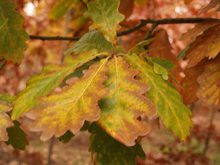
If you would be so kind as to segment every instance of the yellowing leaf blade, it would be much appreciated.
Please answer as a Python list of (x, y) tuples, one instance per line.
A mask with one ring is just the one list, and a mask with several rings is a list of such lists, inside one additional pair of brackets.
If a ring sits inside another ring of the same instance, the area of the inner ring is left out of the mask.
[(90, 53), (77, 56), (74, 56), (74, 59), (68, 58), (72, 60), (70, 61), (66, 60), (66, 63), (62, 65), (50, 65), (46, 66), (40, 74), (34, 76), (28, 81), (27, 86), (19, 95), (15, 101), (14, 104), (14, 108), (12, 114), (12, 119), (16, 119), (31, 109), (38, 104), (38, 98), (39, 98), (48, 94), (61, 84), (65, 78), (77, 68), (81, 66), (83, 64), (95, 58), (96, 54), (90, 52)]
[(191, 113), (190, 111), (182, 102), (180, 94), (167, 82), (163, 80), (161, 76), (154, 73), (152, 66), (143, 60), (138, 56), (134, 54), (130, 54), (132, 55), (125, 56), (126, 59), (130, 64), (133, 68), (139, 70), (140, 72), (139, 74), (140, 78), (144, 83), (149, 84), (150, 89), (147, 93), (147, 95), (151, 100), (157, 107), (157, 111), (159, 116), (166, 127), (172, 130), (177, 136), (183, 140), (188, 136), (190, 132), (190, 128), (192, 124), (190, 119)]
[(105, 65), (108, 59), (107, 58), (98, 63), (91, 66), (84, 75), (81, 79), (72, 78), (72, 80), (61, 92), (55, 93), (41, 99), (40, 107), (33, 111), (36, 116), (36, 118), (33, 124), (33, 129), (40, 131), (42, 131), (41, 139), (46, 140), (53, 136), (59, 137), (69, 130), (74, 134), (78, 132), (83, 125), (85, 121), (97, 121), (100, 116), (100, 109), (98, 105), (98, 101), (105, 96), (107, 92), (103, 84), (106, 78), (106, 69)]
[(16, 119), (21, 116), (25, 112), (26, 112), (36, 106), (38, 102), (38, 98), (42, 96), (46, 96), (48, 94), (61, 84), (65, 78), (75, 70), (84, 64), (92, 60), (98, 56), (106, 55), (106, 52), (111, 50), (112, 46), (99, 32), (95, 31), (90, 31), (85, 35), (68, 50), (66, 54), (68, 55), (74, 53), (73, 57), (69, 57), (65, 58), (64, 64), (60, 65), (49, 65), (45, 67), (41, 73), (33, 77), (28, 81), (27, 86), (19, 95), (14, 104), (14, 108), (12, 114), (12, 119)]
[(155, 113), (154, 107), (148, 98), (143, 95), (147, 91), (148, 87), (134, 78), (138, 73), (134, 70), (130, 69), (127, 63), (120, 57), (115, 57), (108, 63), (109, 73), (109, 78), (106, 84), (109, 90), (109, 94), (102, 100), (100, 102), (100, 106), (102, 110), (101, 117), (98, 122), (98, 123), (106, 132), (119, 141), (127, 146), (131, 146), (135, 144), (137, 137), (146, 135), (149, 131), (149, 124), (145, 121), (142, 120), (142, 117), (152, 117)]

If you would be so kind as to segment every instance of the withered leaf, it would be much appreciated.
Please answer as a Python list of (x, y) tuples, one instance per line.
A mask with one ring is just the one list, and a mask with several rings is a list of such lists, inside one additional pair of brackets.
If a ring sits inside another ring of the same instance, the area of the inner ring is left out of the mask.
[(189, 68), (195, 66), (201, 61), (205, 58), (212, 59), (216, 57), (220, 51), (220, 26), (219, 24), (217, 25), (212, 27), (206, 30), (202, 35), (198, 36), (194, 42), (192, 44), (186, 53), (186, 58), (188, 61), (188, 66)]

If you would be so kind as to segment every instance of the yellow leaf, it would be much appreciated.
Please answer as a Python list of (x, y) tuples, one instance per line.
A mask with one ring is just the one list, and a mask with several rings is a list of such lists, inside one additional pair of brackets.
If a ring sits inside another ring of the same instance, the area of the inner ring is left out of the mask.
[(61, 92), (55, 93), (41, 99), (40, 107), (32, 111), (36, 117), (36, 118), (33, 124), (33, 130), (43, 131), (42, 132), (41, 140), (46, 140), (50, 138), (54, 135), (57, 137), (59, 137), (69, 130), (74, 134), (78, 132), (83, 125), (85, 121), (97, 121), (100, 116), (100, 109), (98, 105), (98, 101), (107, 94), (106, 88), (104, 87), (103, 82), (107, 79), (106, 72), (106, 64), (108, 57), (99, 63), (91, 66), (81, 79), (73, 78), (68, 84)]
[(149, 89), (148, 86), (140, 82), (134, 78), (138, 73), (136, 70), (130, 69), (128, 64), (120, 57), (115, 57), (108, 63), (109, 73), (109, 78), (106, 83), (109, 90), (109, 94), (105, 98), (100, 101), (100, 106), (102, 110), (101, 118), (99, 119), (98, 124), (109, 134), (114, 138), (127, 146), (131, 146), (135, 145), (135, 141), (137, 137), (146, 135), (149, 131), (149, 123), (143, 120), (143, 118), (148, 117), (152, 117), (155, 113), (155, 109), (153, 105), (149, 99), (144, 95), (147, 91)]
[(88, 52), (78, 55), (76, 55), (72, 57), (69, 56), (62, 65), (47, 65), (47, 66), (43, 68), (42, 72), (37, 75), (36, 75), (29, 79), (27, 83), (27, 87), (21, 92), (17, 98), (14, 103), (14, 107), (12, 113), (12, 119), (14, 120), (18, 118), (26, 112), (38, 104), (38, 99), (43, 96), (45, 96), (48, 94), (61, 84), (67, 76), (73, 72), (76, 69), (81, 66), (85, 63), (93, 59), (98, 55), (96, 51), (94, 52)]

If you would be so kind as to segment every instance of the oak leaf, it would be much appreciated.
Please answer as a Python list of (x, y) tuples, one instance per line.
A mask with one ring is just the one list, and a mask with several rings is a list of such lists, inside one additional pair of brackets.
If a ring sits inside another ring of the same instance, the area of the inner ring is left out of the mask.
[(203, 32), (211, 27), (216, 26), (214, 25), (220, 24), (219, 21), (208, 21), (210, 22), (200, 23), (196, 25), (195, 26), (195, 27), (189, 30), (183, 34), (182, 35), (180, 39), (183, 41), (184, 41), (185, 44), (189, 44), (195, 40), (197, 36), (202, 34)]
[(212, 59), (216, 57), (220, 51), (220, 24), (217, 25), (212, 27), (206, 30), (202, 35), (198, 36), (187, 51), (186, 54), (186, 58), (188, 61), (188, 66), (189, 68), (195, 66), (201, 61), (205, 58)]
[(33, 130), (42, 131), (41, 140), (47, 140), (53, 136), (59, 137), (69, 130), (74, 134), (75, 134), (80, 130), (83, 125), (85, 121), (96, 121), (99, 119), (101, 111), (98, 105), (98, 101), (107, 94), (107, 91), (103, 84), (106, 79), (106, 64), (108, 57), (99, 63), (91, 66), (86, 72), (83, 77), (79, 79), (75, 78), (68, 82), (68, 85), (64, 87), (61, 92), (51, 94), (51, 95), (42, 98), (39, 107), (33, 110), (33, 114), (37, 117), (36, 118), (33, 124)]
[(73, 54), (73, 57), (67, 56), (64, 64), (58, 65), (49, 65), (44, 68), (41, 73), (32, 77), (27, 83), (27, 87), (20, 93), (15, 101), (13, 110), (12, 115), (12, 119), (16, 119), (29, 110), (36, 106), (38, 102), (38, 98), (45, 96), (51, 92), (63, 82), (65, 78), (75, 70), (84, 64), (94, 59), (98, 56), (102, 56), (103, 55), (112, 48), (111, 44), (107, 41), (105, 39), (99, 32), (95, 31), (91, 31), (84, 35), (79, 41), (75, 43), (75, 45), (68, 50), (66, 55)]
[(160, 118), (166, 127), (172, 130), (180, 139), (185, 140), (188, 135), (190, 134), (190, 130), (192, 123), (190, 118), (191, 114), (190, 110), (183, 104), (182, 99), (180, 95), (172, 85), (168, 82), (164, 80), (161, 76), (154, 73), (153, 66), (148, 63), (135, 54), (130, 54), (132, 55), (125, 56), (126, 59), (133, 68), (139, 71), (140, 71), (139, 76), (139, 77), (144, 83), (149, 85), (150, 89), (146, 94), (157, 107), (157, 112)]
[(15, 2), (12, 0), (1, 0), (0, 3), (0, 53), (0, 58), (5, 58), (6, 60), (10, 60), (14, 62), (20, 62), (23, 57), (23, 53), (26, 47), (26, 42), (28, 38), (27, 34), (23, 28), (23, 19), (21, 15), (16, 11), (15, 7)]
[(185, 77), (181, 83), (182, 87), (181, 93), (183, 97), (185, 105), (186, 104), (190, 104), (196, 102), (198, 99), (197, 94), (196, 96), (197, 91), (199, 88), (199, 84), (197, 80), (199, 76), (203, 73), (204, 69), (204, 67), (205, 63), (203, 63), (191, 68), (188, 68), (184, 71)]
[(120, 2), (120, 0), (96, 0), (88, 3), (88, 15), (93, 21), (93, 25), (90, 27), (93, 29), (97, 29), (103, 33), (107, 40), (111, 42), (115, 42), (117, 33), (118, 25), (124, 18), (124, 16), (123, 15), (119, 13), (118, 9)]
[(108, 72), (109, 78), (105, 84), (109, 90), (109, 94), (105, 98), (100, 101), (100, 106), (102, 110), (101, 116), (98, 123), (104, 130), (114, 138), (127, 146), (131, 146), (135, 144), (135, 140), (136, 140), (138, 136), (142, 136), (146, 135), (149, 131), (149, 125), (146, 121), (142, 121), (144, 117), (151, 117), (155, 115), (155, 109), (153, 105), (149, 99), (144, 95), (150, 87), (140, 82), (134, 78), (138, 72), (135, 70), (129, 68), (129, 66), (122, 57), (115, 57), (109, 61), (108, 66), (109, 74)]
[(212, 107), (220, 108), (220, 58), (218, 58), (211, 62), (207, 65), (205, 67), (205, 71), (199, 76), (198, 81), (198, 82), (200, 86), (197, 93), (198, 98), (206, 105)]

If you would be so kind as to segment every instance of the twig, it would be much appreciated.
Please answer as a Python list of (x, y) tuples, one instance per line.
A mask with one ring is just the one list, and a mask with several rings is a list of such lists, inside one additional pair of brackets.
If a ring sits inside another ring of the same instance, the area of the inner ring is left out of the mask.
[(49, 141), (48, 150), (48, 154), (47, 161), (47, 165), (51, 165), (52, 161), (52, 156), (54, 144), (54, 138), (53, 138)]
[(210, 116), (209, 124), (208, 129), (207, 135), (204, 142), (204, 148), (202, 154), (205, 155), (206, 155), (207, 152), (209, 148), (209, 145), (212, 132), (212, 127), (213, 123), (216, 110), (217, 109), (213, 108), (210, 113), (211, 113)]
[[(157, 20), (153, 19), (140, 20), (140, 23), (135, 26), (124, 31), (119, 32), (118, 31), (117, 36), (122, 36), (127, 35), (136, 31), (140, 29), (148, 24), (164, 25), (167, 24), (184, 24), (201, 23), (215, 21), (220, 23), (220, 19), (212, 18), (169, 18), (165, 19), (161, 19)], [(33, 40), (61, 40), (66, 41), (64, 40), (72, 41), (76, 41), (80, 39), (80, 37), (73, 37), (55, 36), (42, 36), (30, 35), (29, 38)]]
[(147, 40), (151, 38), (152, 38), (153, 32), (158, 25), (159, 24), (156, 23), (152, 24), (152, 25), (150, 29), (149, 29), (145, 38), (145, 40)]

